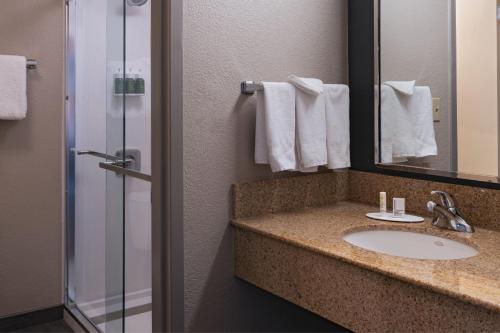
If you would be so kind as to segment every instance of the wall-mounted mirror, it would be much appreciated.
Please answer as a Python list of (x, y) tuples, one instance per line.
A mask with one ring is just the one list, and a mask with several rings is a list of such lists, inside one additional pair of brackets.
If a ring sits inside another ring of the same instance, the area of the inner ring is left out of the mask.
[(376, 161), (385, 168), (410, 168), (414, 172), (427, 172), (432, 171), (456, 173), (462, 178), (481, 179), (497, 182), (500, 172), (500, 146), (499, 142), (500, 124), (499, 110), (500, 100), (500, 0), (379, 0), (376, 12), (376, 20), (379, 30), (375, 40), (379, 43), (378, 60), (376, 119)]

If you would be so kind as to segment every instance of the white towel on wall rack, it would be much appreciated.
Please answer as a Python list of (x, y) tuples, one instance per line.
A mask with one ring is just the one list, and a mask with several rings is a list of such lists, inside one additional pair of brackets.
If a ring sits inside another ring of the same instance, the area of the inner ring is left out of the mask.
[(257, 164), (270, 164), (273, 172), (277, 172), (291, 170), (295, 169), (296, 164), (295, 143), (296, 139), (295, 96), (295, 89), (290, 83), (283, 83), (263, 82), (264, 90), (257, 93), (257, 97), (255, 151), (255, 160)]
[(0, 120), (20, 120), (26, 118), (27, 110), (27, 61), (26, 57), (20, 56), (0, 55)]
[(411, 99), (409, 98), (407, 106), (410, 112), (416, 141), (415, 153), (417, 158), (431, 156), (438, 156), (438, 149), (436, 139), (433, 116), (432, 93), (430, 87), (426, 86), (419, 86), (415, 88), (415, 92)]
[(335, 84), (325, 84), (324, 89), (326, 104), (326, 117), (327, 139), (328, 169), (342, 169), (351, 167), (350, 150), (350, 99), (349, 88), (347, 85)]
[(382, 107), (381, 122), (381, 157), (382, 155), (381, 163), (397, 163), (406, 161), (407, 158), (418, 157), (437, 156), (438, 152), (435, 134), (432, 110), (432, 95), (430, 87), (420, 86), (415, 87), (414, 95), (407, 95), (401, 94), (389, 85), (382, 85), (381, 102)]
[[(326, 127), (326, 108), (323, 83), (321, 80), (310, 78), (300, 78), (301, 82), (300, 86), (296, 81), (290, 81), (296, 88), (296, 98), (297, 144), (297, 166), (295, 170), (305, 172), (314, 172), (316, 167), (322, 166), (327, 164)], [(313, 91), (322, 92), (317, 96)], [(308, 85), (308, 90), (303, 87)]]
[(397, 92), (407, 96), (411, 96), (413, 95), (415, 91), (416, 81), (415, 80), (411, 81), (387, 81), (383, 84), (391, 87)]

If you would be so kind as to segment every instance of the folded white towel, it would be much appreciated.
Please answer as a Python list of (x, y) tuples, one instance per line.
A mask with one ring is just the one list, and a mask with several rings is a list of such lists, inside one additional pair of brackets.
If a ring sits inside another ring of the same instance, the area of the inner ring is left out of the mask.
[(303, 89), (306, 85), (310, 91), (323, 91), (323, 81), (316, 79), (308, 79), (304, 78), (300, 80), (305, 84), (300, 89), (297, 85), (296, 96), (297, 144), (297, 154), (299, 158), (297, 162), (297, 170), (303, 171), (312, 168), (325, 165), (327, 164), (326, 131), (326, 112), (325, 97), (323, 93), (319, 95), (305, 93)]
[(382, 111), (381, 128), (381, 149), (382, 163), (396, 163), (405, 160), (410, 157), (419, 157), (434, 156), (438, 154), (437, 149), (432, 112), (432, 95), (429, 87), (416, 87), (413, 95), (407, 95), (399, 94), (396, 90), (389, 86), (383, 84), (381, 98)]
[(414, 95), (408, 99), (407, 107), (411, 116), (415, 138), (415, 157), (438, 156), (438, 151), (435, 134), (433, 115), (432, 95), (430, 87), (421, 86), (423, 87), (416, 87)]
[(408, 96), (412, 96), (414, 93), (415, 89), (416, 81), (388, 81), (384, 83), (384, 84), (391, 87), (397, 91), (395, 92), (398, 92)]
[(315, 80), (313, 79), (307, 79), (299, 77), (295, 75), (291, 75), (288, 77), (288, 81), (292, 84), (298, 89), (304, 92), (305, 93), (312, 95), (317, 96), (321, 95), (323, 93), (324, 89), (323, 85), (315, 84), (318, 82), (314, 82), (312, 85), (310, 80)]
[(26, 118), (27, 108), (27, 76), (26, 67), (27, 61), (25, 57), (19, 56), (0, 55), (0, 120), (20, 120)]
[(411, 121), (411, 117), (409, 112), (405, 105), (402, 95), (397, 94), (393, 88), (383, 84), (381, 97), (382, 113), (381, 118), (382, 142), (381, 146), (382, 152), (382, 163), (393, 163), (395, 158), (398, 159), (415, 156), (416, 149), (415, 138)]
[(264, 91), (257, 94), (256, 128), (255, 149), (255, 160), (257, 164), (270, 164), (273, 172), (277, 172), (289, 170), (294, 170), (297, 164), (296, 160), (295, 145), (296, 140), (295, 89), (291, 84), (285, 83), (279, 83), (263, 82)]
[(379, 121), (380, 123), (380, 138), (381, 142), (378, 148), (380, 151), (380, 163), (384, 164), (388, 164), (393, 163), (392, 142), (392, 113), (398, 106), (398, 102), (393, 90), (388, 86), (382, 84), (380, 93), (381, 97), (380, 103), (381, 105), (381, 112)]
[(349, 88), (347, 85), (325, 84), (324, 91), (326, 102), (326, 115), (327, 139), (328, 169), (340, 169), (351, 167), (350, 152), (350, 101)]

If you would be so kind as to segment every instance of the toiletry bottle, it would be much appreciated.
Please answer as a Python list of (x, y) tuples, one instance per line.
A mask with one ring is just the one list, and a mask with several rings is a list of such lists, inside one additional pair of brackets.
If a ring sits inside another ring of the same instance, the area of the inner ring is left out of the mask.
[(136, 94), (144, 95), (145, 93), (145, 81), (142, 75), (142, 71), (140, 69), (138, 74), (135, 76), (135, 80), (136, 88), (135, 86), (136, 92)]
[(114, 85), (115, 95), (122, 95), (124, 92), (124, 80), (122, 72), (121, 74), (121, 69), (119, 69), (117, 74), (114, 75)]
[(380, 192), (380, 200), (379, 198), (380, 206), (380, 213), (385, 214), (387, 213), (387, 193), (385, 192)]
[(135, 94), (136, 92), (136, 86), (135, 75), (131, 73), (131, 69), (129, 69), (129, 70), (125, 77), (125, 86), (126, 94)]
[(393, 215), (399, 217), (403, 216), (406, 214), (405, 207), (405, 198), (393, 198)]

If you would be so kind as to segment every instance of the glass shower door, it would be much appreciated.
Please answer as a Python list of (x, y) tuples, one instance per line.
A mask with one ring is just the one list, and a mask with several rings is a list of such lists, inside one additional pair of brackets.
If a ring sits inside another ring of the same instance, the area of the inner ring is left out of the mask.
[(107, 62), (108, 96), (106, 118), (106, 153), (108, 160), (99, 162), (99, 167), (106, 176), (106, 286), (106, 332), (151, 332), (151, 186), (151, 165), (150, 137), (151, 129), (149, 81), (150, 83), (150, 4), (140, 0), (140, 6), (135, 6), (133, 2), (122, 0), (108, 0), (108, 8), (107, 30), (108, 38)]
[(105, 323), (99, 327), (105, 332), (125, 332), (125, 207), (125, 175), (104, 169), (104, 167), (127, 167), (126, 157), (123, 153), (125, 149), (125, 117), (126, 99), (124, 91), (125, 85), (125, 63), (126, 59), (125, 50), (125, 9), (125, 0), (106, 0), (107, 9), (106, 22), (106, 95), (105, 118), (106, 159), (96, 164), (97, 171), (105, 174), (105, 244), (104, 248), (105, 270)]
[[(150, 10), (149, 6), (134, 8), (125, 0), (72, 0), (68, 3), (67, 116), (67, 251), (66, 304), (75, 316), (91, 328), (104, 332), (126, 332), (128, 324), (143, 331), (149, 330), (147, 320), (132, 322), (127, 319), (134, 315), (147, 313), (150, 302), (150, 243), (147, 238), (147, 226), (150, 221), (150, 183), (149, 96), (145, 88), (150, 69), (148, 54), (136, 56), (126, 34), (128, 26), (127, 17), (135, 21), (135, 27), (148, 27)], [(134, 272), (139, 266), (142, 270), (138, 274)]]

